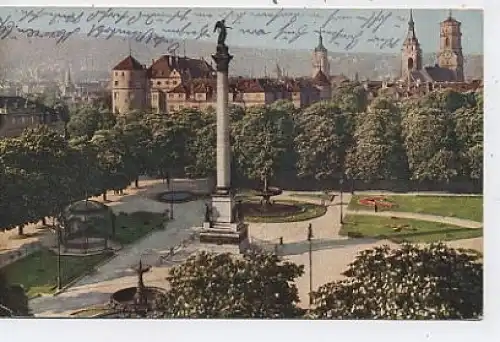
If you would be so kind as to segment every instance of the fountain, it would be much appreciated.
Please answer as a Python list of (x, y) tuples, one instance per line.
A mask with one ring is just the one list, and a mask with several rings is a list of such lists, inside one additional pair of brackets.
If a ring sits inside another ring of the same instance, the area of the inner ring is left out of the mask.
[(119, 312), (129, 313), (141, 316), (154, 307), (155, 300), (166, 291), (164, 289), (155, 287), (149, 287), (144, 285), (143, 277), (144, 273), (151, 271), (151, 266), (144, 266), (140, 260), (138, 266), (134, 268), (134, 270), (138, 278), (138, 282), (136, 287), (130, 287), (118, 290), (111, 295), (111, 304), (112, 308)]

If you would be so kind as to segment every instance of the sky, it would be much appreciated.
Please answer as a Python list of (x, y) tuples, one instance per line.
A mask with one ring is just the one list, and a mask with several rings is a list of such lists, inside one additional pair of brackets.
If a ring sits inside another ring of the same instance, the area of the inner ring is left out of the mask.
[[(346, 9), (265, 9), (169, 8), (158, 9), (150, 8), (141, 9), (127, 8), (38, 8), (2, 7), (0, 11), (0, 38), (9, 39), (10, 31), (20, 30), (23, 36), (37, 35), (33, 30), (39, 30), (39, 35), (45, 35), (45, 40), (52, 33), (64, 30), (101, 39), (111, 34), (119, 35), (124, 34), (134, 37), (143, 37), (147, 34), (166, 39), (198, 39), (215, 42), (217, 34), (213, 32), (214, 22), (226, 17), (226, 25), (229, 26), (227, 42), (229, 46), (261, 47), (283, 49), (310, 49), (317, 45), (319, 29), (321, 29), (325, 46), (329, 51), (342, 52), (371, 52), (396, 53), (401, 50), (402, 41), (406, 35), (409, 10), (395, 9), (354, 10)], [(417, 9), (413, 12), (417, 36), (424, 52), (435, 53), (439, 46), (439, 23), (448, 16), (448, 9), (437, 10)], [(465, 54), (483, 54), (483, 14), (481, 10), (454, 10), (452, 15), (462, 23), (463, 50)]]

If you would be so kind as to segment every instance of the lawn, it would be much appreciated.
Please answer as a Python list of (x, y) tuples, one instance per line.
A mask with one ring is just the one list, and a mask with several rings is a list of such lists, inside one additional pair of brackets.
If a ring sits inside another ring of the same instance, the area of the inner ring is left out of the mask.
[[(292, 205), (300, 207), (299, 211), (292, 213), (277, 213), (275, 212), (270, 215), (254, 216), (245, 214), (244, 220), (249, 222), (264, 223), (273, 223), (292, 222), (296, 222), (308, 220), (318, 217), (322, 216), (326, 213), (327, 209), (325, 206), (323, 206), (311, 203), (302, 202), (287, 200), (278, 200), (274, 202), (279, 205), (280, 204), (285, 204)], [(249, 202), (259, 202), (254, 200), (255, 201), (250, 200)]]
[(117, 215), (116, 224), (116, 230), (115, 235), (111, 240), (124, 244), (130, 244), (145, 236), (155, 230), (163, 229), (166, 219), (162, 213), (142, 212), (134, 212), (132, 213), (121, 213)]
[[(467, 219), (479, 222), (483, 221), (483, 196), (458, 196), (454, 197), (448, 196), (431, 196), (399, 195), (397, 196), (385, 196), (386, 199), (397, 205), (388, 210), (402, 212), (410, 212), (453, 217)], [(356, 195), (352, 197), (349, 206), (349, 210), (371, 210), (372, 207), (359, 204), (358, 200), (371, 196), (362, 196)], [(382, 207), (378, 209), (384, 210)]]
[(368, 237), (382, 239), (388, 239), (398, 243), (405, 242), (428, 242), (446, 241), (482, 237), (483, 235), (483, 230), (474, 228), (465, 228), (447, 224), (409, 219), (386, 217), (363, 215), (347, 215), (344, 220), (344, 224), (340, 230), (340, 234), (356, 238)]
[[(2, 269), (10, 283), (15, 284), (22, 284), (29, 297), (39, 294), (49, 294), (55, 292), (57, 283), (57, 254), (47, 249), (43, 249), (26, 257), (6, 266)], [(98, 264), (111, 257), (112, 251), (97, 255), (85, 256), (61, 256), (61, 274), (63, 286), (84, 273), (92, 270)]]

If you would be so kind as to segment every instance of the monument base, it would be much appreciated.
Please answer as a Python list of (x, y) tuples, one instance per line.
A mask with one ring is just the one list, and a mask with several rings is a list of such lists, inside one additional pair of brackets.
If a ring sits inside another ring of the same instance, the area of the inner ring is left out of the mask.
[(248, 225), (243, 223), (213, 223), (211, 227), (208, 223), (205, 222), (199, 233), (199, 239), (200, 243), (220, 245), (231, 245), (237, 248), (237, 252), (242, 253), (249, 248)]

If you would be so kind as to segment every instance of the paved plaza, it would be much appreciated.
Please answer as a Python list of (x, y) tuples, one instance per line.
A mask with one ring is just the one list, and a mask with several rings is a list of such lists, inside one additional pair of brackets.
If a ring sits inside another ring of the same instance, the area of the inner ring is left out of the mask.
[[(174, 205), (174, 220), (166, 223), (166, 229), (155, 232), (134, 244), (119, 251), (115, 257), (91, 274), (81, 279), (60, 294), (32, 299), (30, 305), (35, 316), (66, 316), (79, 309), (93, 305), (108, 303), (111, 293), (121, 288), (136, 285), (136, 277), (132, 269), (140, 260), (153, 266), (151, 272), (145, 274), (144, 279), (149, 286), (167, 287), (165, 279), (171, 266), (184, 260), (199, 249), (196, 242), (187, 245), (168, 262), (164, 262), (162, 258), (173, 247), (178, 246), (193, 233), (192, 227), (201, 225), (204, 211), (204, 200), (198, 200)], [(283, 246), (278, 246), (278, 252), (291, 261), (305, 266), (305, 273), (297, 282), (302, 306), (307, 307), (309, 288), (309, 243), (306, 239), (308, 223), (312, 224), (314, 238), (312, 242), (312, 280), (314, 289), (325, 283), (343, 278), (341, 274), (359, 251), (379, 245), (385, 244), (396, 246), (393, 242), (384, 240), (364, 239), (350, 239), (339, 235), (340, 225), (340, 196), (335, 196), (334, 202), (328, 204), (326, 215), (308, 221), (287, 223), (249, 223), (250, 240), (271, 250), (278, 244), (279, 239), (283, 237)], [(167, 185), (159, 181), (142, 181), (139, 189), (130, 188), (126, 190), (123, 196), (109, 195), (107, 204), (116, 212), (148, 211), (163, 212), (171, 205), (153, 200), (154, 194), (167, 190)], [(388, 212), (376, 213), (372, 215), (394, 216), (449, 223), (472, 228), (481, 227), (481, 223), (471, 221), (409, 213)], [(210, 185), (205, 181), (173, 180), (174, 189), (207, 193)], [(451, 246), (477, 249), (482, 251), (482, 238), (454, 241), (448, 242)], [(344, 213), (356, 213), (346, 210), (351, 194), (344, 194)], [(292, 199), (292, 194), (285, 191), (278, 199)], [(300, 201), (321, 202), (316, 198), (300, 197)], [(36, 226), (30, 226), (27, 230), (36, 231)], [(4, 240), (7, 235), (16, 232), (2, 233)], [(370, 212), (363, 211), (359, 213), (366, 214)]]

